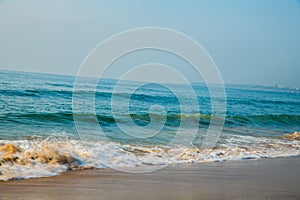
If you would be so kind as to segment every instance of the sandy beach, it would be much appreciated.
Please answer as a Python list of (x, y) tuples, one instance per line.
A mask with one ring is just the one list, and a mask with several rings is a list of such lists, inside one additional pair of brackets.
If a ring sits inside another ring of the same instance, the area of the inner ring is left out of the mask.
[(69, 171), (56, 177), (41, 178), (0, 182), (0, 199), (89, 199), (300, 199), (300, 192), (299, 188), (300, 180), (300, 157), (293, 157), (291, 158), (269, 159), (237, 161), (211, 163), (189, 164), (178, 164), (167, 167), (159, 171), (143, 174), (124, 173), (110, 169), (97, 169), (91, 170)]

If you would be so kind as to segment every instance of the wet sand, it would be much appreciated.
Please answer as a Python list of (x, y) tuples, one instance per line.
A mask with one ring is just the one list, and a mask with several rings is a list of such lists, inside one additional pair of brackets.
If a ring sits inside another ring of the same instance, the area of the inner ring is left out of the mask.
[(198, 199), (300, 199), (300, 157), (294, 157), (292, 158), (270, 159), (236, 161), (213, 163), (187, 164), (180, 164), (172, 165), (159, 171), (143, 174), (124, 173), (110, 169), (103, 169), (72, 171), (67, 172), (55, 177), (0, 182), (0, 199), (97, 199)]

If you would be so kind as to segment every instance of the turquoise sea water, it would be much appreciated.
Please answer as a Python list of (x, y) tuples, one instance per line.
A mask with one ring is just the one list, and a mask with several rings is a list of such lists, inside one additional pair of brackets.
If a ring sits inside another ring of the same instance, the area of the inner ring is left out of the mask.
[[(117, 80), (104, 79), (100, 81), (94, 94), (94, 89), (88, 77), (77, 94), (83, 101), (79, 114), (81, 130), (79, 136), (75, 126), (72, 105), (73, 86), (75, 77), (69, 76), (5, 71), (0, 71), (0, 145), (13, 144), (21, 148), (20, 152), (17, 152), (19, 160), (26, 160), (25, 164), (3, 161), (0, 167), (0, 179), (4, 180), (18, 178), (25, 178), (55, 175), (60, 172), (71, 168), (92, 167), (107, 167), (106, 163), (115, 166), (135, 167), (145, 165), (157, 165), (173, 163), (200, 162), (288, 156), (300, 155), (298, 140), (285, 139), (284, 134), (291, 134), (300, 130), (300, 91), (294, 88), (287, 88), (252, 86), (238, 86), (232, 85), (226, 86), (227, 113), (222, 134), (213, 150), (202, 150), (203, 134), (207, 129), (211, 121), (211, 100), (205, 84), (192, 84), (193, 89), (197, 96), (198, 106), (191, 105), (191, 101), (185, 85), (176, 85), (176, 93), (172, 92), (164, 85), (151, 83), (147, 83), (130, 93), (131, 89), (136, 87), (137, 82), (123, 81), (117, 93), (113, 90)], [(168, 145), (179, 129), (180, 123), (183, 118), (189, 122), (183, 128), (190, 143), (171, 149)], [(53, 163), (39, 160), (40, 153), (46, 158), (53, 156), (53, 150), (56, 155), (67, 155), (72, 158), (70, 162), (63, 162)], [(94, 110), (96, 114), (97, 121), (93, 119), (94, 114), (89, 112), (90, 108), (84, 102), (92, 93), (95, 98)], [(141, 137), (150, 134), (160, 127), (162, 119), (166, 121), (157, 135), (150, 137)], [(118, 122), (127, 127), (131, 134), (126, 133), (119, 127)], [(189, 133), (197, 127), (197, 135), (191, 139)], [(47, 144), (51, 150), (46, 156), (43, 149)], [(37, 159), (26, 157), (26, 153), (36, 154)], [(188, 108), (189, 112), (182, 112), (181, 103)], [(183, 156), (174, 158), (176, 151), (180, 152)], [(114, 99), (116, 108), (112, 109), (112, 96)], [(80, 139), (84, 139), (85, 135), (88, 139), (83, 145)], [(136, 126), (144, 128), (142, 133)], [(128, 121), (127, 113), (132, 121)], [(125, 106), (128, 112), (123, 112)], [(2, 150), (2, 157), (6, 153)]]

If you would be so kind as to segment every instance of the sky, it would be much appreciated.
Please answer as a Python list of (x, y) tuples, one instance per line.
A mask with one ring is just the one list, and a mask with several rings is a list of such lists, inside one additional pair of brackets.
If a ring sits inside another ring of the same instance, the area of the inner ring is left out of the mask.
[[(253, 0), (249, 1), (219, 0), (196, 1), (189, 0), (185, 1), (133, 0), (121, 1), (111, 0), (107, 1), (89, 0), (54, 0), (50, 1), (30, 0), (0, 0), (0, 69), (74, 75), (87, 55), (95, 46), (109, 37), (125, 30), (144, 27), (162, 27), (176, 30), (190, 36), (203, 46), (212, 58), (219, 69), (225, 83), (236, 84), (282, 85), (300, 87), (300, 0)], [(163, 59), (173, 60), (171, 56), (167, 56)], [(128, 65), (129, 61), (125, 59), (123, 65)], [(118, 73), (118, 67), (111, 74)], [(193, 74), (191, 70), (190, 75), (193, 82)], [(185, 67), (182, 63), (182, 70), (185, 71)], [(141, 55), (135, 59), (141, 59)]]

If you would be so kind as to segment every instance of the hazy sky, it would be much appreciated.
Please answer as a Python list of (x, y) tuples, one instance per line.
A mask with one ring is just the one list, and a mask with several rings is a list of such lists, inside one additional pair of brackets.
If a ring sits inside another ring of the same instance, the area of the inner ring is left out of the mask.
[(171, 1), (148, 0), (124, 1), (72, 0), (68, 1), (58, 0), (46, 1), (34, 0), (0, 0), (0, 69), (4, 69), (65, 74), (75, 74), (83, 60), (92, 48), (108, 37), (122, 31), (133, 28), (153, 26), (174, 29), (189, 35), (205, 47), (216, 63), (226, 83), (244, 83), (269, 85), (278, 84), (300, 87), (300, 1), (294, 0), (265, 0), (233, 1), (229, 0), (185, 1)]

